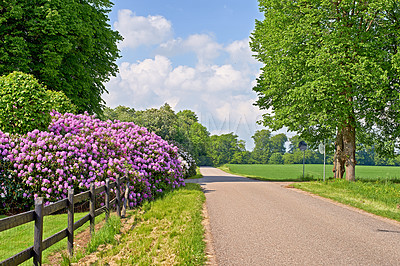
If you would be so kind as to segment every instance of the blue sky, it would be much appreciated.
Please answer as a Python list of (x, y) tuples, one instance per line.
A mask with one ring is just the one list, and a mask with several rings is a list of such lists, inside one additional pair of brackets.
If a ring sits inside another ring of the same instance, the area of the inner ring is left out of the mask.
[(166, 102), (177, 112), (186, 109), (196, 111), (200, 121), (213, 135), (233, 132), (246, 142), (246, 147), (252, 150), (253, 144), (251, 137), (257, 129), (262, 129), (255, 122), (261, 119), (262, 112), (252, 104), (258, 99), (252, 88), (259, 73), (261, 65), (253, 57), (248, 45), (250, 33), (254, 30), (255, 19), (262, 19), (262, 15), (258, 10), (258, 2), (254, 0), (213, 0), (199, 0), (195, 1), (187, 0), (124, 0), (116, 1), (110, 16), (110, 23), (114, 29), (119, 31), (125, 40), (118, 44), (123, 58), (118, 59), (119, 74), (111, 79), (106, 85), (109, 94), (102, 95), (107, 105), (113, 108), (119, 105), (124, 105), (140, 110), (154, 107), (158, 108)]

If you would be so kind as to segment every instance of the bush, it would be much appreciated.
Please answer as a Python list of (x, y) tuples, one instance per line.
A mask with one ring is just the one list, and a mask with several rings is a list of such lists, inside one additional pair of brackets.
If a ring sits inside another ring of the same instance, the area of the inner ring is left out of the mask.
[(0, 179), (0, 188), (5, 197), (0, 199), (2, 204), (25, 205), (31, 206), (33, 199), (40, 196), (44, 197), (46, 204), (66, 197), (68, 188), (73, 188), (76, 193), (89, 189), (91, 182), (98, 186), (105, 184), (106, 177), (114, 181), (118, 175), (122, 176), (127, 175), (130, 180), (130, 207), (136, 206), (146, 199), (151, 199), (164, 191), (184, 185), (182, 169), (178, 157), (178, 148), (169, 144), (158, 136), (132, 123), (113, 122), (109, 121), (105, 122), (93, 117), (95, 116), (52, 113), (53, 119), (48, 132), (35, 130), (24, 135), (12, 135), (0, 134), (0, 159), (5, 162)]
[(68, 112), (72, 113), (76, 113), (76, 108), (64, 93), (48, 90), (31, 75), (20, 72), (14, 72), (8, 75), (0, 77), (0, 130), (4, 132), (24, 134), (37, 129), (42, 131), (46, 130), (51, 120), (50, 111), (53, 109), (60, 113), (64, 113)]
[(21, 72), (14, 72), (8, 75), (0, 77), (0, 130), (4, 132), (24, 134), (35, 129), (45, 130), (49, 124), (51, 120), (50, 114), (51, 106), (46, 94), (45, 87), (38, 82), (32, 75), (25, 74)]
[(184, 176), (184, 178), (188, 178), (196, 175), (196, 168), (197, 166), (195, 161), (189, 152), (182, 150), (184, 149), (179, 149), (178, 151), (179, 155), (179, 159), (181, 162), (181, 166), (183, 170)]
[(170, 141), (171, 144), (176, 146), (178, 149), (179, 161), (181, 162), (181, 166), (183, 171), (183, 175), (185, 179), (196, 175), (197, 174), (196, 170), (197, 166), (196, 162), (192, 156), (182, 145), (177, 142), (173, 141)]
[(47, 90), (46, 92), (48, 100), (50, 103), (52, 110), (61, 113), (76, 113), (77, 109), (77, 108), (65, 94), (61, 91), (57, 91)]

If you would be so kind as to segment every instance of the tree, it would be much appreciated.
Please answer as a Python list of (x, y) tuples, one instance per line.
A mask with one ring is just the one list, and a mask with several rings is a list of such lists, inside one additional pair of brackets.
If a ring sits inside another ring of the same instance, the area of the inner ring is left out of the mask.
[(271, 149), (272, 153), (279, 153), (283, 155), (286, 151), (285, 142), (288, 140), (286, 135), (283, 133), (272, 136), (270, 139), (271, 145)]
[(77, 106), (79, 112), (87, 111), (91, 113), (101, 113), (101, 109), (104, 102), (100, 97), (106, 91), (104, 83), (108, 81), (111, 75), (115, 75), (118, 68), (114, 61), (120, 56), (116, 43), (123, 38), (117, 32), (112, 30), (108, 22), (108, 14), (112, 5), (110, 0), (69, 0), (59, 1), (37, 0), (11, 0), (9, 1), (1, 1), (0, 6), (0, 75), (8, 74), (16, 70), (31, 74), (51, 90), (64, 92), (67, 97)]
[[(400, 34), (400, 12), (398, 1), (393, 0), (353, 1), (348, 0), (336, 1), (325, 0), (295, 1), (259, 0), (260, 11), (264, 13), (264, 21), (256, 21), (255, 30), (252, 34), (250, 44), (258, 60), (265, 65), (254, 89), (260, 95), (257, 104), (261, 109), (274, 110), (265, 114), (263, 118), (264, 124), (274, 130), (287, 126), (291, 131), (298, 132), (312, 144), (336, 136), (336, 177), (342, 178), (346, 166), (346, 179), (355, 181), (355, 167), (356, 135), (361, 140), (371, 138), (379, 139), (390, 138), (393, 143), (398, 143), (399, 134), (400, 100), (400, 91), (398, 71), (400, 67), (400, 56), (397, 52)], [(386, 150), (393, 150), (393, 145)]]
[(198, 165), (202, 166), (203, 165), (210, 165), (210, 160), (208, 157), (209, 148), (210, 144), (210, 134), (204, 126), (197, 122), (194, 122), (190, 127), (188, 134), (189, 135), (190, 147), (189, 151), (190, 150), (192, 155), (195, 159)]
[(282, 154), (279, 152), (274, 152), (271, 156), (269, 160), (269, 164), (282, 164), (284, 163), (284, 159)]
[(143, 111), (135, 111), (135, 117), (134, 122), (138, 125), (145, 127), (149, 130), (153, 132), (161, 137), (166, 140), (173, 140), (177, 142), (182, 144), (185, 142), (184, 137), (184, 133), (179, 129), (178, 124), (178, 118), (174, 111), (172, 110), (171, 106), (166, 103), (158, 109), (154, 108)]
[(254, 163), (263, 164), (267, 164), (272, 152), (271, 142), (270, 137), (271, 139), (271, 132), (268, 130), (262, 129), (264, 130), (257, 130), (253, 136), (252, 137), (254, 141), (255, 146), (252, 152), (252, 160)]
[(118, 106), (114, 109), (107, 107), (104, 108), (103, 113), (101, 116), (103, 120), (107, 120), (108, 119), (112, 121), (117, 120), (118, 120), (122, 122), (133, 122), (135, 119), (135, 109), (119, 105), (121, 106)]
[(211, 136), (210, 140), (210, 144), (211, 148), (209, 154), (213, 161), (213, 165), (217, 166), (225, 164), (231, 162), (237, 152), (241, 152), (245, 151), (245, 144), (243, 140), (239, 140), (237, 135), (232, 134), (234, 133), (228, 133), (230, 134), (215, 135)]

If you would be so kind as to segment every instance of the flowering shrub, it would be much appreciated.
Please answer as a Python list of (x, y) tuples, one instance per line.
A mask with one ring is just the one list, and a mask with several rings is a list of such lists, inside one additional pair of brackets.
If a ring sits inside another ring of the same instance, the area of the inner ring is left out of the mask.
[(196, 163), (192, 156), (191, 157), (190, 153), (181, 149), (178, 150), (179, 158), (180, 162), (181, 160), (181, 166), (183, 170), (183, 172), (184, 178), (188, 178), (192, 176), (196, 175)]
[(197, 165), (195, 160), (192, 156), (180, 143), (173, 141), (169, 141), (169, 143), (177, 147), (178, 147), (178, 154), (181, 167), (182, 167), (183, 173), (184, 178), (188, 178), (197, 175), (196, 171)]
[(169, 144), (158, 136), (132, 123), (103, 121), (87, 115), (60, 114), (55, 112), (51, 114), (53, 119), (48, 132), (36, 130), (21, 136), (10, 136), (0, 133), (0, 157), (2, 164), (0, 175), (0, 197), (1, 204), (23, 204), (31, 205), (35, 197), (42, 196), (47, 203), (67, 197), (68, 188), (74, 188), (76, 193), (87, 190), (92, 182), (97, 186), (104, 185), (106, 177), (114, 181), (118, 175), (122, 176), (127, 175), (130, 180), (130, 191), (129, 199), (131, 207), (138, 205), (144, 200), (154, 198), (158, 193), (184, 185), (182, 168), (177, 153), (178, 149), (174, 146)]

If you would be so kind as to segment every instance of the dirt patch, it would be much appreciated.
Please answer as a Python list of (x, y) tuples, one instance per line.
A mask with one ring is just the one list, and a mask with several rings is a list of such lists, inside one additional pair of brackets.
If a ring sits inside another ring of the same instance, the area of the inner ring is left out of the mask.
[[(84, 251), (85, 247), (86, 247), (90, 240), (90, 228), (87, 228), (87, 229), (77, 234), (74, 238), (74, 253), (75, 255), (78, 250)], [(52, 254), (48, 257), (48, 264), (42, 264), (48, 266), (54, 265), (58, 265), (61, 263), (62, 259), (62, 255), (67, 256), (68, 256), (68, 250), (64, 250), (60, 252), (56, 252)], [(95, 225), (95, 231), (98, 231), (105, 224), (105, 220), (102, 221)]]
[[(118, 264), (111, 260), (106, 263), (104, 263), (103, 259), (99, 256), (100, 254), (105, 252), (113, 247), (113, 245), (108, 244), (106, 245), (100, 245), (97, 250), (97, 251), (87, 255), (76, 263), (70, 264), (73, 265), (92, 265), (97, 263), (100, 265), (116, 265)], [(136, 224), (134, 215), (121, 219), (121, 226), (120, 233), (114, 236), (115, 240), (117, 241), (117, 245), (119, 244), (119, 240), (120, 240), (122, 236), (132, 229), (135, 225)], [(113, 260), (117, 261), (120, 259), (117, 254), (117, 256), (112, 257)]]

